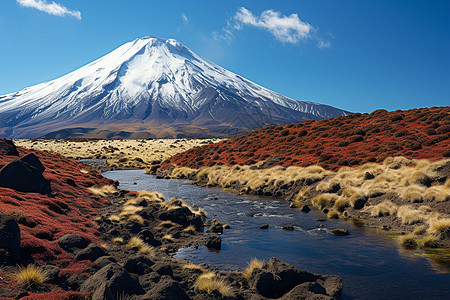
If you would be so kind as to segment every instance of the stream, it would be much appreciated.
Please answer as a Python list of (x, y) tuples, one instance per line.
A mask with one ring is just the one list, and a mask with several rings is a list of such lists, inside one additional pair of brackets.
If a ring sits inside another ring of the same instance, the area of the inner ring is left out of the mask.
[[(421, 250), (405, 250), (398, 246), (396, 239), (392, 238), (393, 233), (353, 225), (351, 221), (327, 219), (325, 215), (314, 210), (307, 214), (295, 209), (289, 208), (289, 202), (277, 198), (243, 195), (227, 192), (218, 188), (210, 188), (195, 186), (191, 181), (158, 179), (154, 176), (145, 174), (143, 170), (121, 170), (105, 172), (101, 175), (114, 180), (119, 180), (119, 189), (159, 191), (168, 200), (173, 197), (180, 198), (205, 210), (209, 218), (217, 218), (221, 223), (230, 225), (232, 229), (225, 229), (222, 238), (222, 249), (217, 252), (211, 252), (205, 247), (179, 249), (175, 257), (184, 258), (197, 263), (207, 263), (219, 268), (227, 270), (244, 269), (249, 261), (254, 257), (265, 260), (273, 256), (304, 270), (315, 273), (341, 275), (344, 285), (344, 299), (444, 299), (450, 295), (450, 269), (427, 258)], [(343, 228), (350, 230), (350, 236), (339, 237), (328, 234), (326, 229)], [(294, 231), (285, 231), (280, 228), (286, 225), (294, 225)], [(259, 229), (262, 224), (270, 224), (268, 229)], [(323, 224), (323, 228), (318, 228), (319, 224)]]

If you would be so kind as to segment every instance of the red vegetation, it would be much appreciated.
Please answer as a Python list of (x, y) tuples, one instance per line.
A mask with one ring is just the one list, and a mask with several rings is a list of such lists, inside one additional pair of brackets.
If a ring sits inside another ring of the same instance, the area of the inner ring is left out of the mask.
[(194, 148), (174, 156), (164, 162), (161, 168), (168, 168), (171, 164), (193, 168), (216, 165), (251, 164), (272, 157), (279, 157), (278, 165), (288, 166), (292, 165), (297, 166), (320, 165), (329, 170), (336, 170), (342, 166), (354, 166), (369, 162), (381, 162), (388, 156), (402, 156), (410, 158), (423, 158), (434, 160), (450, 157), (450, 107), (434, 107), (401, 111), (388, 112), (384, 110), (377, 110), (369, 114), (356, 113), (346, 116), (316, 121), (307, 121), (296, 124), (264, 128), (245, 135), (217, 143)]
[(81, 172), (80, 169), (88, 169), (84, 165), (56, 154), (18, 148), (20, 156), (0, 155), (0, 167), (15, 159), (33, 152), (40, 160), (45, 167), (44, 177), (51, 180), (52, 195), (19, 192), (8, 188), (0, 188), (0, 212), (13, 216), (18, 222), (21, 230), (22, 239), (21, 244), (22, 252), (26, 255), (31, 255), (38, 264), (52, 264), (60, 266), (62, 273), (69, 273), (74, 269), (79, 274), (79, 269), (88, 267), (84, 261), (78, 266), (68, 265), (74, 256), (59, 247), (57, 239), (64, 234), (71, 233), (85, 237), (94, 243), (100, 244), (99, 234), (92, 219), (99, 214), (100, 209), (108, 204), (108, 201), (89, 192), (86, 188), (92, 186), (101, 186), (114, 183), (111, 180), (104, 178), (95, 171), (91, 171), (87, 174)]

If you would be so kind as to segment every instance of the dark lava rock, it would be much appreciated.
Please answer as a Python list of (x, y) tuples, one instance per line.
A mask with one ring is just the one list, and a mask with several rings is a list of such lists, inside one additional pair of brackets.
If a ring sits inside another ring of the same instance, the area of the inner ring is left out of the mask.
[(66, 285), (68, 286), (70, 290), (78, 290), (82, 285), (88, 278), (88, 276), (84, 274), (72, 274), (66, 281)]
[(346, 236), (350, 234), (348, 230), (347, 229), (335, 228), (337, 229), (327, 230), (328, 233), (338, 236)]
[(366, 180), (370, 180), (375, 178), (375, 177), (372, 173), (368, 172), (366, 172), (364, 176), (365, 181)]
[(262, 229), (265, 229), (269, 228), (269, 224), (263, 224), (265, 225), (262, 225), (258, 228)]
[(231, 226), (228, 224), (224, 224), (223, 227), (223, 229), (231, 229)]
[(157, 262), (152, 266), (152, 270), (159, 274), (160, 275), (166, 275), (173, 276), (173, 271), (171, 266), (169, 263), (162, 261), (158, 262)]
[(150, 267), (155, 263), (147, 257), (140, 255), (129, 259), (124, 262), (123, 266), (129, 273), (133, 273), (138, 275), (142, 275), (151, 271)]
[(26, 163), (35, 168), (42, 175), (45, 170), (45, 168), (38, 158), (35, 154), (31, 153), (21, 158), (20, 160)]
[(198, 216), (193, 213), (188, 207), (181, 206), (179, 207), (164, 211), (160, 214), (158, 218), (161, 220), (168, 220), (186, 227), (186, 226), (193, 225), (196, 227), (199, 227), (203, 225), (203, 220), (201, 216)]
[(152, 246), (154, 246), (156, 247), (161, 245), (162, 244), (160, 241), (156, 240), (153, 234), (150, 230), (146, 229), (144, 230), (143, 230), (139, 233), (139, 237), (146, 243)]
[(131, 220), (130, 220), (126, 223), (125, 227), (128, 232), (133, 233), (139, 233), (142, 229), (142, 225), (141, 225), (138, 223)]
[(117, 264), (113, 263), (104, 267), (85, 281), (80, 288), (80, 292), (86, 293), (94, 291), (94, 295), (92, 299), (116, 299), (117, 295), (127, 294), (131, 296), (137, 294), (144, 294), (144, 291), (139, 283), (135, 281), (125, 269)]
[(83, 249), (89, 245), (89, 241), (85, 238), (74, 234), (66, 234), (58, 238), (58, 243), (61, 248), (72, 253), (78, 250)]
[(42, 174), (44, 168), (37, 157), (33, 154), (30, 154), (21, 159), (12, 161), (0, 169), (0, 187), (11, 188), (23, 192), (35, 192), (43, 194), (47, 194), (51, 192), (50, 181), (44, 178)]
[(111, 256), (103, 256), (94, 261), (94, 262), (100, 269), (112, 263), (116, 263), (117, 261)]
[(10, 155), (19, 156), (17, 149), (12, 140), (2, 138), (1, 140), (0, 138), (0, 155)]
[(302, 212), (307, 213), (311, 211), (310, 207), (307, 205), (303, 205), (300, 210)]
[(17, 261), (20, 255), (20, 249), (21, 237), (20, 228), (16, 220), (10, 216), (0, 213), (0, 249), (3, 249), (7, 251), (10, 257)]
[(144, 295), (137, 297), (137, 299), (148, 300), (157, 300), (161, 299), (170, 300), (185, 300), (190, 299), (182, 287), (181, 284), (168, 277), (165, 277), (158, 282), (153, 288)]
[(223, 226), (218, 220), (214, 219), (213, 219), (208, 222), (209, 227), (206, 232), (209, 233), (217, 233), (222, 234), (223, 232)]
[(107, 254), (104, 249), (94, 244), (90, 244), (89, 246), (79, 251), (75, 256), (73, 260), (75, 261), (88, 260), (89, 260), (93, 262), (97, 260), (99, 258), (103, 256), (107, 256)]
[(295, 228), (291, 225), (286, 225), (288, 226), (283, 226), (282, 229), (286, 231), (293, 231), (294, 229)]
[(58, 278), (60, 270), (60, 268), (56, 266), (52, 265), (45, 265), (41, 267), (46, 274), (47, 274), (47, 278), (46, 282), (51, 283), (55, 283)]
[(206, 246), (211, 249), (215, 249), (220, 250), (221, 248), (221, 239), (220, 235), (216, 234), (210, 234), (207, 239)]
[[(258, 291), (258, 293), (267, 298), (278, 298), (284, 296), (283, 299), (331, 299), (329, 296), (339, 298), (342, 292), (342, 283), (339, 277), (335, 276), (324, 276), (310, 273), (296, 268), (273, 257), (264, 265), (263, 269), (255, 269), (251, 275), (249, 281), (250, 287)], [(321, 295), (319, 297), (313, 295)], [(311, 298), (307, 296), (314, 296)]]

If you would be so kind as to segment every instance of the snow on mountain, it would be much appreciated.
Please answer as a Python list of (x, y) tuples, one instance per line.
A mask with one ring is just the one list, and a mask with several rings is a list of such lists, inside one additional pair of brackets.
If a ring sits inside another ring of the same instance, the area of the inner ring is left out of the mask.
[(267, 125), (278, 125), (310, 119), (321, 119), (345, 115), (347, 112), (329, 106), (290, 99), (260, 86), (229, 71), (197, 55), (176, 40), (144, 37), (125, 44), (93, 62), (57, 79), (39, 84), (8, 95), (0, 96), (0, 137), (25, 138), (43, 136), (60, 137), (75, 136), (118, 137), (226, 136), (241, 133)]

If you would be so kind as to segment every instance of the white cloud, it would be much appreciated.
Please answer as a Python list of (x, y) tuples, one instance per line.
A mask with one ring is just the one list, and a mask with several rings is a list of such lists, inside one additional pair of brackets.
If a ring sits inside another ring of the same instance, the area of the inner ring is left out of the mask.
[(332, 42), (328, 41), (319, 40), (317, 44), (317, 47), (321, 49), (329, 48), (331, 47), (331, 43)]
[(44, 0), (16, 0), (20, 6), (30, 8), (34, 8), (41, 11), (51, 15), (59, 16), (63, 17), (64, 16), (72, 16), (81, 21), (81, 12), (77, 10), (71, 10), (60, 4), (54, 2), (48, 3)]
[(188, 18), (185, 14), (186, 13), (182, 13), (181, 16), (181, 20), (182, 18), (183, 23), (188, 24), (189, 23), (189, 19)]
[(260, 16), (255, 15), (250, 11), (244, 7), (241, 7), (236, 13), (233, 19), (235, 22), (233, 29), (240, 30), (245, 26), (251, 26), (269, 31), (276, 39), (282, 42), (296, 44), (301, 40), (304, 40), (310, 38), (314, 28), (309, 24), (299, 19), (298, 14), (292, 14), (288, 16), (284, 15), (279, 12), (270, 9), (262, 12)]

